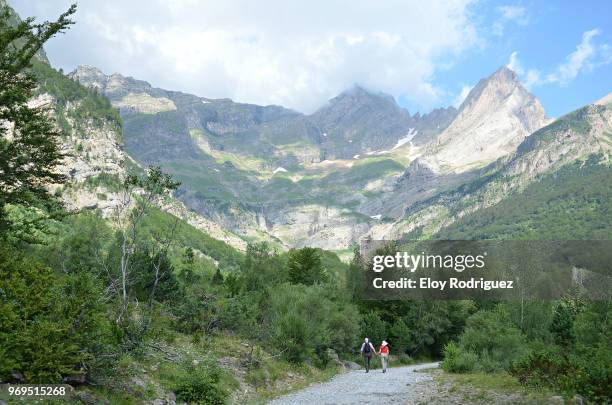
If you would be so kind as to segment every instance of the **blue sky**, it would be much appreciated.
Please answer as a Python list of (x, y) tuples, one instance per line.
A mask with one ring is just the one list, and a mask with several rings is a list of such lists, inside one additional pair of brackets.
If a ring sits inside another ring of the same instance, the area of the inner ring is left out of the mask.
[[(376, 0), (320, 0), (288, 2), (283, 0), (228, 0), (220, 2), (216, 0), (83, 0), (78, 2), (77, 23), (64, 35), (53, 39), (46, 48), (53, 65), (69, 72), (79, 64), (95, 65), (107, 73), (117, 72), (151, 82), (154, 86), (184, 91), (211, 98), (229, 97), (237, 101), (282, 105), (310, 113), (355, 82), (370, 89), (389, 93), (413, 113), (459, 103), (472, 86), (501, 66), (510, 64), (533, 93), (540, 98), (549, 116), (558, 116), (598, 99), (612, 91), (612, 1)], [(72, 0), (8, 0), (22, 16), (52, 19), (68, 7)]]
[[(474, 47), (461, 55), (449, 70), (436, 72), (434, 80), (457, 92), (464, 86), (472, 86), (481, 78), (501, 65), (509, 63), (511, 55), (515, 52), (519, 62), (522, 82), (527, 82), (529, 69), (539, 73), (540, 79), (528, 85), (531, 92), (539, 97), (550, 116), (558, 116), (598, 99), (612, 91), (612, 1), (536, 1), (513, 3), (501, 1), (489, 1), (476, 4), (470, 10), (481, 27), (483, 45)], [(568, 65), (568, 60), (582, 42), (584, 33), (597, 29), (590, 41), (594, 50), (578, 67), (578, 61), (574, 62), (577, 70), (575, 77), (568, 77), (564, 80), (545, 77), (556, 73), (560, 66)], [(501, 11), (510, 6), (523, 11), (512, 18), (503, 18)], [(503, 24), (502, 32), (495, 31), (498, 23)]]

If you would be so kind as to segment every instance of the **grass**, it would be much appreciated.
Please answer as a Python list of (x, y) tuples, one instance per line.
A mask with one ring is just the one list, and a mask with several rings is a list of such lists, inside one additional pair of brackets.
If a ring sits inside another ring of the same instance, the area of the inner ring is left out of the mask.
[(273, 399), (305, 388), (313, 384), (327, 381), (337, 375), (340, 370), (336, 367), (329, 367), (321, 370), (308, 365), (290, 366), (284, 368), (284, 375), (299, 375), (298, 379), (292, 381), (288, 384), (274, 387), (264, 387), (257, 390), (256, 395), (251, 398), (247, 403), (254, 404), (263, 404)]
[(438, 369), (430, 369), (421, 371), (434, 374), (434, 378), (438, 384), (442, 386), (437, 391), (438, 394), (445, 391), (444, 395), (470, 403), (494, 403), (501, 402), (506, 403), (529, 404), (546, 404), (550, 402), (550, 397), (556, 394), (548, 390), (522, 386), (516, 379), (506, 373), (477, 373), (455, 374), (446, 373)]

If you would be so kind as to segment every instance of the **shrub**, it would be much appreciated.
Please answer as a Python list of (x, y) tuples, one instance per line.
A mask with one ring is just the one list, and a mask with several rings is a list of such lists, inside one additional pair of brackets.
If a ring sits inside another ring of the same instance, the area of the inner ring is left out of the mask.
[(21, 373), (26, 382), (42, 382), (47, 383), (60, 382), (64, 376), (82, 374), (103, 367), (108, 368), (108, 364), (101, 364), (97, 354), (111, 350), (110, 327), (104, 313), (99, 285), (88, 274), (70, 275), (54, 274), (51, 270), (30, 259), (26, 259), (9, 248), (0, 247), (0, 380), (7, 381), (11, 379), (12, 370)]
[(444, 359), (441, 365), (444, 370), (448, 372), (459, 373), (466, 373), (474, 370), (478, 357), (475, 353), (463, 350), (455, 342), (449, 342), (444, 349)]
[(218, 367), (212, 363), (198, 367), (191, 367), (186, 375), (175, 386), (174, 391), (178, 400), (190, 403), (210, 405), (220, 405), (225, 403), (228, 395), (228, 393), (220, 387), (220, 371)]
[(356, 323), (357, 315), (355, 308), (349, 303), (341, 301), (333, 301), (330, 297), (331, 291), (317, 285), (310, 286), (296, 285), (286, 283), (275, 287), (269, 303), (269, 308), (263, 316), (270, 319), (270, 326), (269, 331), (272, 342), (286, 360), (297, 363), (312, 357), (320, 367), (325, 365), (327, 360), (324, 353), (328, 347), (343, 349), (334, 345), (345, 346), (355, 342), (355, 335), (356, 329), (341, 319), (345, 318)]
[(516, 377), (522, 384), (541, 387), (545, 386), (552, 387), (561, 385), (561, 380), (573, 369), (567, 357), (562, 355), (557, 349), (547, 349), (549, 350), (535, 351), (530, 353), (523, 358), (513, 363), (509, 368), (510, 374)]
[(478, 355), (478, 362), (484, 367), (483, 371), (493, 371), (506, 369), (512, 361), (521, 358), (527, 351), (525, 338), (510, 320), (507, 312), (498, 308), (491, 311), (481, 311), (468, 318), (464, 332), (460, 338), (459, 346), (464, 351), (472, 352)]

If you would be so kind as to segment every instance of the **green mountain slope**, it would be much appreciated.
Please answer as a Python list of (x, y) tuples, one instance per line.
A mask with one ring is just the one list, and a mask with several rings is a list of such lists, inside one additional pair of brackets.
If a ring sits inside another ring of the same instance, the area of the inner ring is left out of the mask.
[(546, 240), (567, 239), (612, 239), (612, 168), (608, 162), (602, 162), (602, 156), (594, 156), (585, 161), (579, 161), (563, 167), (556, 172), (530, 184), (524, 191), (510, 196), (494, 206), (485, 208), (465, 216), (438, 232), (435, 237), (441, 239), (542, 239)]

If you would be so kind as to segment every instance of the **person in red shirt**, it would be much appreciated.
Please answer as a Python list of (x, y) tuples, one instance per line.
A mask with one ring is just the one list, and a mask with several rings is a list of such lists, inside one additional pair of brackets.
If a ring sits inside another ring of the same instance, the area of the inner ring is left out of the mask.
[(383, 340), (380, 347), (378, 354), (379, 354), (381, 358), (382, 368), (382, 373), (386, 373), (388, 365), (389, 349), (388, 344), (387, 342)]

